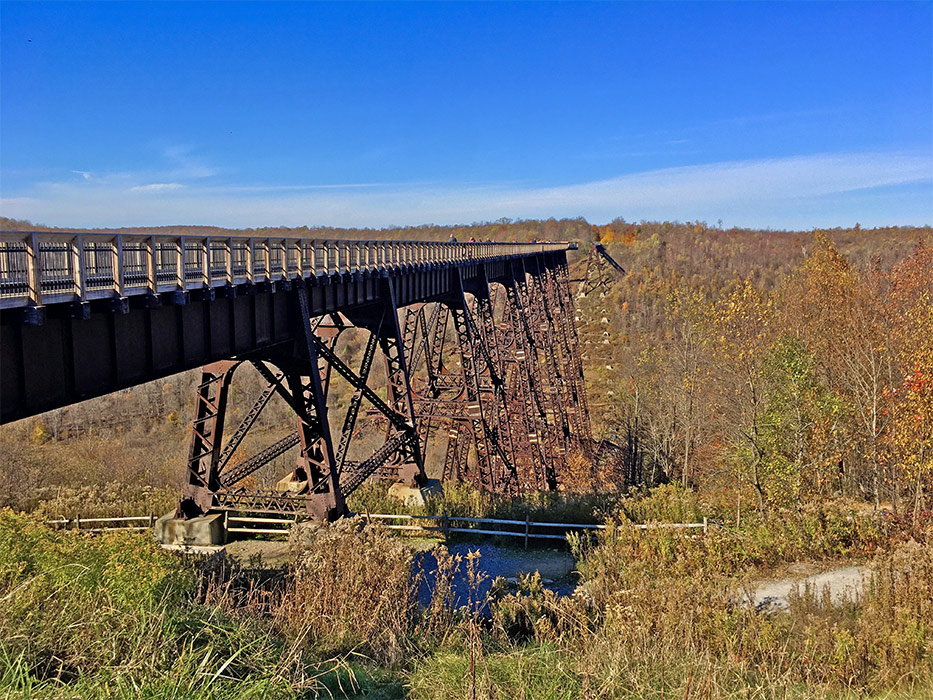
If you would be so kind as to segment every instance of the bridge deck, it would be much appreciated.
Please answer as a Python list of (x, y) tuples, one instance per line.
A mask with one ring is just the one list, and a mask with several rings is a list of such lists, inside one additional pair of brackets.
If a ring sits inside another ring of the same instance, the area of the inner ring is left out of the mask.
[(289, 299), (292, 289), (307, 288), (310, 314), (316, 316), (380, 301), (379, 279), (392, 278), (398, 307), (441, 297), (472, 279), (492, 280), (513, 274), (512, 264), (529, 259), (546, 268), (564, 261), (568, 243), (445, 243), (421, 241), (360, 241), (248, 236), (182, 236), (48, 232), (0, 232), (0, 422), (7, 422), (230, 357), (261, 351), (292, 340), (295, 318)]

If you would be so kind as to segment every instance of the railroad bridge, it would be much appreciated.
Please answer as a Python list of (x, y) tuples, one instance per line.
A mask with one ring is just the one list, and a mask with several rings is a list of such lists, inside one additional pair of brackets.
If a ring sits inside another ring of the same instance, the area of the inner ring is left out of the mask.
[[(324, 240), (305, 238), (71, 233), (57, 232), (0, 232), (0, 420), (11, 421), (194, 368), (201, 367), (180, 514), (190, 518), (217, 509), (304, 513), (329, 520), (345, 512), (345, 498), (371, 476), (423, 485), (425, 478), (424, 456), (431, 441), (442, 441), (445, 479), (465, 479), (496, 493), (558, 488), (567, 477), (571, 455), (594, 454), (565, 253), (575, 244)], [(294, 414), (295, 430), (247, 459), (233, 460), (244, 438), (273, 395), (280, 396)], [(266, 386), (237, 425), (228, 425), (230, 385), (238, 368), (248, 364), (261, 374)], [(248, 476), (296, 447), (295, 469), (274, 489), (257, 489)], [(378, 447), (351, 460), (360, 413), (381, 419), (383, 439)], [(352, 327), (369, 333), (360, 360), (355, 364), (338, 352), (338, 337)], [(342, 415), (329, 415), (328, 394), (335, 371), (354, 389)], [(376, 387), (371, 370), (378, 355), (385, 366), (384, 382)]]

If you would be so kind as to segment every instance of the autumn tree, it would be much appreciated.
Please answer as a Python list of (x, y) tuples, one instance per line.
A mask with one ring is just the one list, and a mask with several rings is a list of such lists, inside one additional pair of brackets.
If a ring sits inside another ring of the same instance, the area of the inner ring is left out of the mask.
[(914, 518), (924, 506), (924, 486), (933, 480), (933, 250), (921, 242), (910, 257), (892, 269), (890, 275), (890, 287), (886, 309), (890, 317), (891, 341), (898, 369), (897, 376), (899, 380), (887, 393), (890, 403), (890, 424), (886, 439), (899, 477), (913, 488)]
[(740, 280), (716, 304), (710, 319), (713, 342), (710, 347), (714, 371), (711, 376), (717, 388), (715, 414), (726, 441), (732, 448), (732, 456), (738, 476), (749, 483), (755, 490), (759, 508), (763, 512), (781, 489), (775, 482), (782, 476), (774, 467), (771, 452), (767, 443), (764, 416), (767, 398), (765, 359), (771, 341), (773, 322), (773, 305), (747, 280)]
[(892, 385), (893, 369), (888, 330), (877, 277), (858, 272), (825, 235), (818, 235), (813, 253), (803, 264), (785, 289), (785, 311), (787, 322), (816, 358), (822, 375), (828, 385), (851, 406), (854, 423), (853, 437), (859, 444), (854, 454), (865, 467), (864, 479), (857, 479), (858, 485), (873, 497), (877, 506), (880, 501), (883, 481), (884, 449), (882, 438), (888, 421), (886, 393)]

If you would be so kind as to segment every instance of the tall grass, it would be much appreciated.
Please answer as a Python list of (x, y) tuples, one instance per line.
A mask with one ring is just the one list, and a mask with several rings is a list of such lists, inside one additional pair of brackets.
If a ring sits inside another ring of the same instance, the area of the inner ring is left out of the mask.
[[(538, 577), (524, 577), (514, 591), (494, 584), (492, 611), (475, 682), (463, 674), (469, 654), (457, 649), (421, 661), (412, 676), (412, 693), (415, 698), (574, 697), (611, 698), (764, 698), (933, 697), (933, 552), (928, 545), (912, 540), (901, 543), (884, 525), (833, 508), (747, 521), (742, 528), (715, 529), (700, 537), (662, 529), (642, 531), (627, 526), (628, 515), (651, 520), (700, 518), (703, 510), (687, 493), (668, 487), (636, 499), (625, 499), (609, 528), (594, 541), (574, 541), (583, 582), (573, 597), (560, 599), (542, 586)], [(747, 579), (765, 575), (776, 565), (797, 559), (830, 562), (858, 557), (867, 562), (872, 557), (874, 575), (862, 598), (834, 603), (823, 591), (804, 590), (792, 597), (789, 611), (770, 613), (744, 603)]]
[(528, 515), (532, 520), (557, 522), (600, 523), (606, 517), (616, 511), (622, 494), (618, 492), (551, 492), (539, 491), (510, 496), (498, 495), (477, 489), (471, 484), (451, 482), (444, 484), (442, 493), (429, 496), (424, 506), (411, 506), (388, 495), (388, 486), (383, 483), (366, 483), (352, 494), (347, 506), (356, 513), (376, 513), (440, 515), (446, 512), (449, 516), (524, 519)]
[[(93, 536), (51, 530), (24, 516), (0, 510), (0, 697), (292, 698), (369, 696), (426, 698), (780, 698), (933, 697), (933, 552), (921, 533), (908, 537), (879, 521), (830, 508), (744, 520), (697, 537), (669, 530), (633, 530), (630, 520), (696, 520), (716, 514), (687, 491), (666, 487), (617, 500), (608, 511), (609, 527), (595, 538), (572, 541), (582, 581), (574, 595), (560, 599), (535, 575), (522, 577), (516, 586), (493, 582), (486, 619), (479, 616), (475, 605), (456, 609), (451, 584), (459, 568), (478, 580), (477, 559), (434, 550), (433, 595), (424, 607), (417, 603), (410, 548), (384, 530), (349, 520), (295, 537), (293, 562), (288, 571), (258, 574), (221, 559), (187, 560), (165, 553), (144, 536), (124, 532)], [(783, 563), (803, 559), (822, 563), (870, 561), (874, 574), (861, 597), (840, 603), (816, 590), (798, 591), (786, 612), (760, 611), (744, 602), (748, 585)], [(451, 496), (465, 508), (486, 508), (467, 491)]]
[[(54, 530), (4, 509), (0, 513), (0, 696), (51, 698), (55, 697), (274, 698), (312, 697), (321, 694), (354, 694), (371, 684), (366, 671), (346, 658), (330, 656), (310, 648), (280, 623), (286, 618), (280, 584), (244, 585), (245, 576), (234, 569), (180, 559), (163, 551), (148, 537), (130, 533), (106, 533), (97, 537)], [(318, 628), (326, 616), (314, 619), (305, 613), (305, 624)], [(301, 573), (292, 582), (309, 582)]]

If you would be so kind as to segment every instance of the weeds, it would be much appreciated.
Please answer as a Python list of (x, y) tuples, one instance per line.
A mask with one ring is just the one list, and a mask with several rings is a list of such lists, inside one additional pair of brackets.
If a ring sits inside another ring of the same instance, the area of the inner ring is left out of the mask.
[[(477, 589), (481, 575), (476, 556), (453, 556), (440, 546), (431, 553), (436, 570), (412, 573), (412, 550), (383, 530), (351, 519), (294, 537), (295, 561), (289, 572), (256, 573), (217, 558), (183, 560), (167, 554), (141, 536), (118, 532), (95, 537), (51, 530), (23, 516), (0, 510), (0, 694), (30, 698), (79, 697), (293, 698), (362, 696), (484, 699), (499, 698), (796, 698), (933, 698), (933, 552), (919, 533), (914, 540), (882, 522), (830, 507), (760, 519), (745, 517), (741, 527), (712, 528), (706, 535), (692, 536), (666, 529), (633, 530), (629, 518), (687, 520), (717, 515), (688, 492), (668, 487), (616, 501), (607, 528), (599, 537), (572, 542), (582, 580), (574, 596), (558, 597), (536, 575), (522, 576), (515, 587), (495, 580), (488, 601), (471, 600), (461, 609), (454, 604), (453, 578), (464, 574)], [(776, 565), (798, 559), (828, 562), (854, 559), (871, 563), (872, 576), (861, 596), (841, 603), (818, 590), (798, 590), (786, 612), (760, 611), (743, 602), (744, 586)], [(464, 508), (488, 508), (466, 491), (450, 497)], [(424, 606), (418, 605), (416, 591), (429, 572), (433, 587)]]

